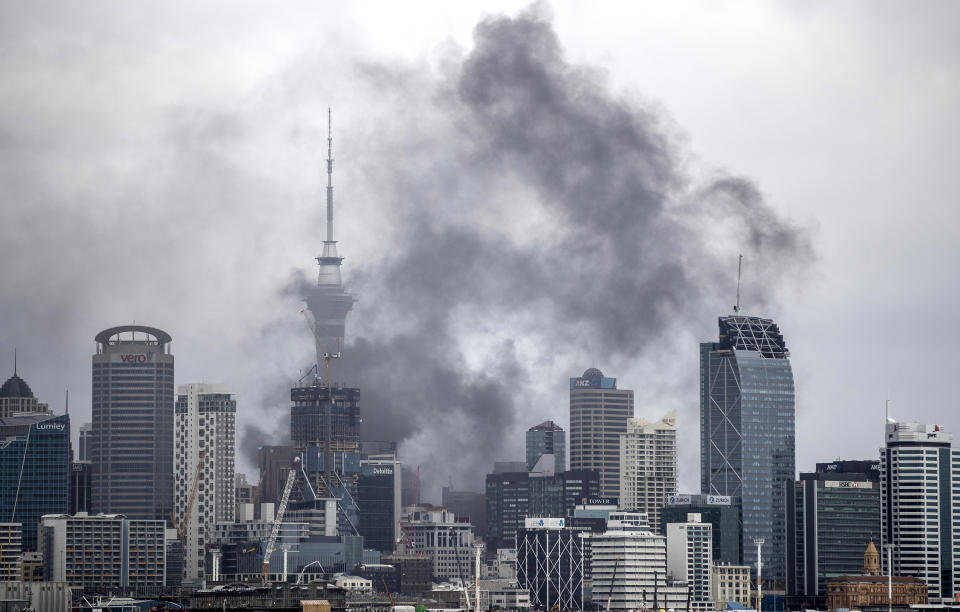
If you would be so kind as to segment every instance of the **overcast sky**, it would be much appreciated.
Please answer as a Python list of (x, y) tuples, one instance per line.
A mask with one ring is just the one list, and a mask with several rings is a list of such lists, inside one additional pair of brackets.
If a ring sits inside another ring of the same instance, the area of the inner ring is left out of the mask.
[(871, 458), (882, 443), (883, 400), (890, 397), (896, 419), (936, 422), (959, 434), (953, 346), (960, 335), (958, 300), (960, 149), (960, 8), (953, 2), (690, 2), (608, 3), (558, 1), (531, 7), (523, 2), (393, 3), (0, 3), (0, 318), (0, 347), (19, 348), (20, 374), (59, 413), (68, 388), (74, 427), (90, 419), (90, 357), (98, 330), (135, 321), (172, 333), (177, 383), (222, 382), (237, 392), (242, 434), (239, 467), (254, 476), (250, 456), (257, 443), (278, 442), (288, 431), (289, 388), (311, 364), (312, 341), (299, 312), (298, 286), (314, 278), (322, 237), (326, 107), (334, 107), (337, 231), (347, 284), (360, 298), (346, 325), (359, 362), (340, 373), (371, 402), (364, 416), (367, 432), (399, 431), (405, 463), (423, 463), (429, 495), (448, 482), (477, 490), (492, 461), (523, 458), (522, 431), (546, 418), (568, 424), (567, 379), (594, 365), (636, 392), (636, 415), (656, 419), (669, 409), (679, 411), (682, 491), (698, 489), (698, 342), (716, 339), (716, 316), (728, 313), (736, 295), (736, 254), (744, 251), (743, 311), (777, 319), (791, 351), (797, 387), (797, 468), (807, 472), (818, 461)]

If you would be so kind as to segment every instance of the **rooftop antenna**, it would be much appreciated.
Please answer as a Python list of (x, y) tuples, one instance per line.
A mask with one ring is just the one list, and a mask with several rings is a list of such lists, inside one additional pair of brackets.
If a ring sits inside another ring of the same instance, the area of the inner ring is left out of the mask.
[(17, 350), (15, 346), (14, 351), (14, 376), (17, 376), (18, 371), (17, 364)]
[(333, 162), (332, 153), (332, 108), (328, 106), (328, 147), (327, 168), (328, 179), (327, 192), (327, 231), (326, 242), (333, 242), (333, 196), (332, 173)]
[(734, 312), (739, 313), (741, 308), (740, 307), (740, 287), (741, 283), (742, 263), (743, 256), (739, 253), (738, 260), (738, 277), (737, 282), (736, 303), (734, 307)]
[(65, 414), (69, 414), (69, 389), (65, 389)]

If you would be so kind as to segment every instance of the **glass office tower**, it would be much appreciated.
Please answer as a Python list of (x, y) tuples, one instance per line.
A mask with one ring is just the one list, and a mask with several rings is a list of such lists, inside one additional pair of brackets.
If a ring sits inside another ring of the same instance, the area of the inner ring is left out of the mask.
[(701, 487), (704, 494), (737, 496), (742, 499), (743, 543), (743, 561), (756, 569), (758, 553), (753, 540), (763, 538), (763, 577), (774, 583), (784, 580), (785, 538), (785, 484), (795, 478), (795, 404), (794, 383), (788, 350), (778, 327), (772, 320), (752, 316), (734, 315), (719, 318), (719, 341), (700, 344)]

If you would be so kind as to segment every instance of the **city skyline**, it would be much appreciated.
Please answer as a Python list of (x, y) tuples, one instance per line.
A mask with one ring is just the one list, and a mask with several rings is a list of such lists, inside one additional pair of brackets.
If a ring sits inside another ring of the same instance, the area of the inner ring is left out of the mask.
[[(507, 33), (545, 21), (564, 52), (553, 66), (562, 71), (587, 70), (607, 108), (643, 110), (690, 138), (679, 150), (697, 159), (704, 175), (728, 167), (767, 198), (759, 209), (810, 239), (813, 248), (783, 262), (747, 241), (724, 243), (705, 268), (689, 270), (703, 288), (669, 294), (691, 299), (684, 322), (660, 318), (646, 296), (660, 286), (642, 282), (629, 311), (668, 326), (629, 349), (605, 333), (603, 313), (590, 314), (582, 333), (563, 315), (539, 309), (536, 296), (578, 298), (578, 293), (522, 292), (505, 306), (523, 314), (500, 319), (479, 314), (489, 303), (442, 292), (498, 241), (512, 258), (532, 227), (543, 226), (544, 234), (572, 232), (593, 246), (617, 238), (571, 207), (545, 209), (542, 194), (507, 207), (516, 194), (551, 192), (534, 173), (511, 174), (481, 193), (487, 206), (476, 210), (440, 182), (409, 180), (432, 166), (432, 149), (461, 154), (448, 146), (451, 129), (396, 126), (396, 108), (414, 107), (424, 99), (402, 88), (385, 86), (383, 100), (371, 101), (377, 76), (423, 71), (428, 92), (449, 90), (429, 51), (447, 43), (458, 71), (491, 51), (470, 32), (486, 12), (475, 7), (430, 16), (417, 43), (371, 35), (379, 27), (359, 13), (332, 15), (333, 29), (293, 24), (305, 8), (292, 8), (268, 21), (290, 41), (262, 59), (215, 76), (204, 62), (185, 67), (180, 50), (159, 46), (131, 53), (123, 33), (138, 27), (122, 9), (100, 26), (112, 35), (89, 42), (65, 27), (86, 17), (68, 11), (61, 18), (4, 8), (3, 31), (14, 48), (24, 48), (23, 30), (52, 45), (77, 49), (70, 60), (25, 53), (0, 64), (13, 94), (1, 109), (11, 199), (2, 227), (19, 229), (4, 242), (4, 259), (25, 264), (6, 268), (0, 313), (13, 324), (0, 332), (0, 347), (20, 347), (19, 372), (40, 399), (61, 415), (63, 390), (69, 388), (74, 429), (90, 420), (89, 339), (99, 330), (132, 319), (170, 331), (177, 360), (177, 384), (201, 379), (223, 383), (238, 393), (238, 469), (252, 472), (251, 443), (283, 443), (291, 384), (314, 362), (312, 341), (302, 322), (298, 289), (317, 271), (308, 267), (322, 236), (326, 107), (334, 106), (338, 159), (337, 237), (350, 247), (343, 280), (360, 299), (349, 316), (357, 357), (368, 360), (344, 381), (364, 390), (364, 423), (406, 385), (388, 370), (396, 361), (372, 369), (368, 358), (382, 348), (426, 367), (411, 380), (423, 417), (401, 406), (396, 411), (410, 421), (400, 451), (414, 462), (430, 437), (463, 426), (436, 420), (438, 404), (457, 404), (457, 419), (496, 405), (491, 423), (514, 434), (501, 441), (477, 431), (477, 447), (495, 441), (500, 460), (521, 460), (523, 428), (548, 418), (567, 428), (564, 379), (591, 366), (615, 374), (624, 388), (645, 389), (645, 405), (635, 415), (649, 418), (676, 409), (680, 433), (696, 430), (696, 346), (734, 302), (736, 254), (744, 250), (744, 313), (775, 319), (789, 336), (797, 387), (797, 469), (808, 472), (817, 460), (874, 458), (882, 432), (884, 398), (893, 398), (893, 417), (941, 424), (957, 432), (943, 356), (958, 321), (949, 284), (931, 282), (932, 262), (955, 262), (956, 211), (946, 204), (957, 182), (936, 169), (951, 167), (957, 151), (932, 135), (954, 133), (957, 120), (945, 111), (958, 99), (956, 82), (935, 80), (956, 43), (917, 33), (955, 28), (955, 20), (854, 6), (794, 13), (779, 7), (760, 10), (754, 23), (730, 6), (713, 13), (751, 48), (763, 48), (763, 29), (785, 35), (781, 52), (807, 70), (839, 43), (801, 60), (797, 49), (823, 28), (847, 27), (849, 53), (863, 64), (805, 76), (803, 94), (817, 117), (783, 114), (797, 96), (761, 59), (744, 63), (741, 77), (719, 65), (687, 89), (668, 78), (669, 67), (712, 66), (694, 49), (684, 50), (677, 13), (641, 14), (667, 31), (639, 25), (649, 54), (630, 64), (636, 47), (613, 35), (604, 43), (585, 40), (602, 31), (620, 32), (602, 12), (574, 28), (582, 7), (558, 2), (542, 21), (526, 19), (524, 5), (502, 5), (508, 21), (489, 22)], [(387, 282), (397, 263), (425, 266), (432, 253), (448, 253), (452, 243), (472, 256), (447, 261), (452, 274), (436, 278), (437, 293), (418, 294), (424, 283)], [(152, 22), (191, 50), (228, 58), (237, 49), (190, 36), (176, 10), (155, 10)], [(480, 490), (473, 442), (463, 456), (423, 478), (437, 489), (453, 475), (458, 488)], [(413, 345), (397, 341), (432, 329), (421, 319), (403, 314), (396, 329), (385, 329), (396, 307), (417, 306), (420, 302), (459, 313)], [(697, 489), (698, 447), (686, 444), (680, 455), (680, 491)], [(694, 18), (715, 53), (737, 66), (738, 46), (713, 32), (706, 17)], [(138, 71), (103, 58), (124, 57), (169, 88), (155, 103), (146, 101)], [(508, 144), (479, 142), (484, 153), (496, 150), (522, 167), (544, 161)], [(938, 331), (908, 332), (888, 323), (895, 316), (939, 321)], [(894, 49), (917, 42), (891, 70), (878, 41), (893, 31)], [(417, 112), (444, 125), (477, 115), (453, 113), (427, 104)], [(757, 293), (765, 275), (783, 270), (784, 278), (763, 306)], [(889, 146), (878, 148), (868, 136), (875, 125), (898, 125)], [(609, 133), (608, 115), (586, 113), (582, 123), (602, 136)], [(894, 114), (915, 86), (941, 95), (907, 99), (922, 112)], [(513, 295), (519, 280), (482, 286), (494, 295)], [(555, 249), (521, 248), (534, 268)], [(424, 376), (446, 372), (448, 385), (423, 391)], [(625, 276), (624, 260), (614, 257), (602, 278)], [(494, 164), (476, 168), (479, 183), (504, 172)], [(304, 76), (329, 73), (338, 60), (345, 69), (321, 84)], [(573, 260), (568, 274), (593, 290), (590, 279)], [(750, 76), (771, 87), (751, 87), (759, 101), (741, 93)], [(90, 72), (103, 87), (86, 89), (75, 77)], [(504, 390), (531, 398), (530, 403), (504, 402)], [(55, 81), (62, 99), (37, 97)], [(696, 216), (687, 219), (698, 236), (710, 233)], [(348, 45), (335, 29), (366, 34)], [(386, 172), (374, 166), (384, 159), (407, 166)], [(897, 212), (904, 201), (916, 209), (907, 221)], [(471, 222), (487, 234), (457, 233)], [(824, 155), (815, 146), (839, 132)], [(696, 196), (702, 184), (691, 180), (683, 188)], [(629, 319), (641, 336), (651, 325)], [(262, 32), (247, 39), (269, 48)], [(64, 267), (64, 251), (81, 263)], [(852, 108), (872, 110), (858, 122)], [(458, 165), (438, 166), (454, 176)], [(811, 162), (814, 150), (829, 161)]]

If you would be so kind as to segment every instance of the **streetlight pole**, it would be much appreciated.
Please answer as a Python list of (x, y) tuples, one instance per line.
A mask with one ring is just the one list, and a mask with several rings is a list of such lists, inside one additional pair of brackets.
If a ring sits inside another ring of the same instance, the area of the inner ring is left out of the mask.
[(888, 612), (892, 612), (892, 554), (893, 544), (886, 544), (885, 547), (887, 549), (888, 589)]
[(765, 540), (762, 538), (758, 538), (753, 540), (757, 548), (757, 582), (758, 604), (757, 608), (758, 612), (762, 612), (762, 561), (761, 550)]

